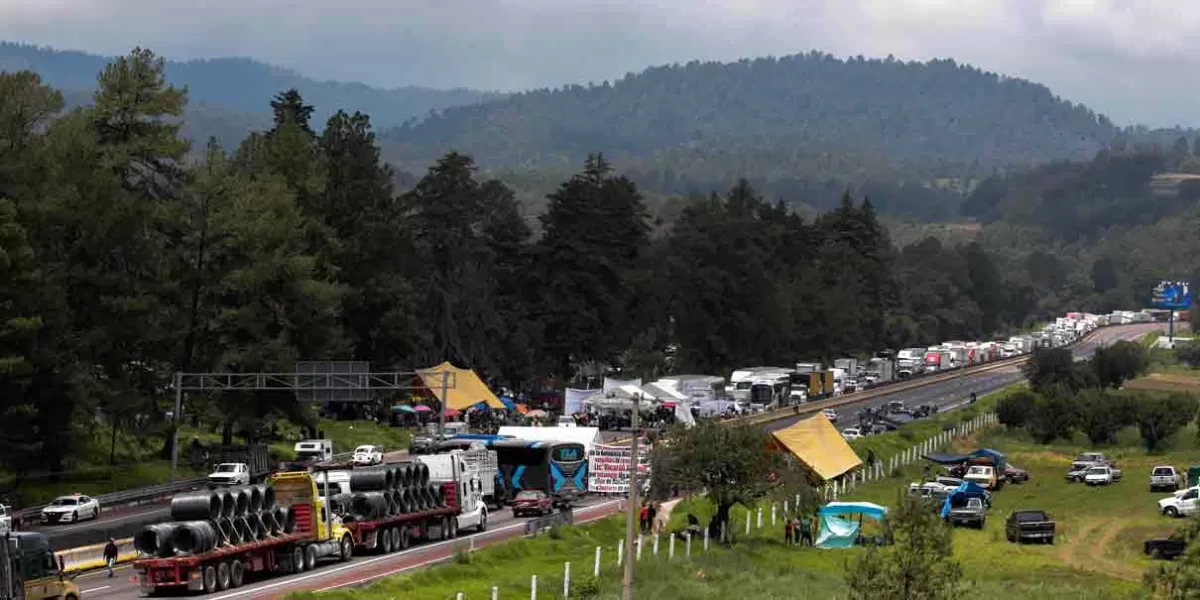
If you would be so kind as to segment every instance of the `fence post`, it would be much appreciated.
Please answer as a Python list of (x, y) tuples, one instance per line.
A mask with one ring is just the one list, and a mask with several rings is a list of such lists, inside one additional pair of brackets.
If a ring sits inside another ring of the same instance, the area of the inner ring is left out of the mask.
[(776, 524), (776, 516), (777, 506), (773, 503), (771, 507), (771, 525), (773, 528)]
[(690, 552), (692, 536), (689, 532), (685, 537), (685, 557), (690, 558)]
[(785, 517), (789, 512), (789, 505), (787, 500), (786, 499), (783, 503), (783, 513)]
[(653, 554), (656, 558), (659, 553), (659, 534), (655, 532), (653, 539)]
[(623, 540), (618, 544), (617, 555), (617, 565), (620, 566), (623, 564), (624, 546), (624, 542)]
[(751, 522), (752, 518), (748, 510), (746, 520), (745, 535), (748, 536), (750, 535), (751, 527)]
[(704, 533), (703, 548), (706, 553), (709, 549), (709, 528), (705, 527), (703, 530)]
[(636, 545), (636, 550), (635, 561), (640, 561), (642, 554), (643, 540), (643, 536), (639, 533), (637, 538)]
[(564, 599), (570, 597), (570, 572), (571, 562), (566, 562), (564, 566), (563, 596)]
[(493, 586), (492, 588), (492, 592), (491, 599), (494, 600), (498, 600), (498, 587)]
[(668, 558), (673, 559), (675, 552), (675, 544), (676, 534), (671, 532), (669, 540), (669, 547)]
[(763, 512), (762, 507), (758, 507), (756, 512), (757, 516), (757, 528), (762, 530), (763, 524)]
[(799, 510), (800, 502), (800, 495), (796, 493), (795, 497), (795, 501), (794, 506), (796, 506), (798, 511)]
[(596, 546), (595, 551), (594, 565), (593, 572), (593, 576), (597, 578), (600, 576), (601, 557), (602, 551), (602, 546)]
[(728, 529), (728, 525), (727, 521), (722, 521), (721, 526), (721, 538), (722, 542), (729, 542)]
[(537, 596), (537, 575), (535, 574), (531, 576), (531, 597), (530, 595), (531, 600), (536, 600)]
[(463, 600), (463, 593), (461, 592), (457, 592), (456, 595), (456, 600)]

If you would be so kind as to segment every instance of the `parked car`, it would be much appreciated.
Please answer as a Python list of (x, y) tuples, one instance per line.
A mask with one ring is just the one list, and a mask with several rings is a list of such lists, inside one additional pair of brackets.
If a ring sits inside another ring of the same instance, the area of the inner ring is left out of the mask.
[(998, 483), (995, 468), (991, 466), (983, 465), (970, 465), (962, 479), (976, 484), (985, 489), (990, 490), (997, 489)]
[(554, 500), (541, 491), (535, 490), (527, 490), (519, 493), (515, 498), (513, 504), (513, 517), (527, 516), (525, 515), (542, 516), (552, 514), (554, 509)]
[(1020, 483), (1027, 482), (1031, 476), (1028, 471), (1011, 464), (1007, 464), (1004, 469), (1003, 474), (1004, 478), (1010, 483)]
[(1173, 466), (1157, 466), (1152, 469), (1150, 477), (1150, 492), (1169, 491), (1173, 492), (1179, 490), (1180, 475)]
[(409, 449), (409, 453), (413, 455), (424, 454), (431, 452), (436, 442), (434, 436), (430, 435), (420, 435), (412, 438)]
[(1019, 543), (1027, 541), (1036, 541), (1053, 544), (1056, 528), (1055, 523), (1043, 510), (1018, 510), (1009, 515), (1005, 524), (1005, 533), (1007, 541), (1014, 543)]
[(1105, 466), (1095, 466), (1087, 469), (1084, 479), (1085, 484), (1089, 486), (1094, 486), (1109, 485), (1115, 481), (1111, 467)]
[(1175, 534), (1168, 538), (1153, 539), (1144, 541), (1144, 554), (1154, 559), (1167, 560), (1172, 560), (1186, 552), (1187, 542), (1182, 536)]
[(859, 428), (852, 427), (850, 428), (846, 428), (841, 431), (842, 435), (847, 441), (852, 440), (859, 439), (863, 437), (861, 432)]
[(59, 497), (42, 509), (41, 516), (43, 523), (49, 524), (67, 522), (76, 523), (86, 519), (96, 519), (100, 513), (100, 506), (98, 500), (89, 496), (78, 494)]
[(1103, 453), (1095, 452), (1087, 452), (1079, 455), (1072, 463), (1072, 470), (1094, 466), (1105, 466), (1116, 467), (1116, 463)]
[(956, 507), (952, 507), (947, 516), (947, 521), (953, 526), (961, 525), (972, 526), (980, 530), (985, 526), (987, 509), (982, 498), (974, 497), (967, 498), (964, 505)]
[(359, 466), (369, 466), (381, 464), (383, 461), (383, 454), (382, 450), (379, 446), (371, 445), (362, 445), (355, 448), (352, 458), (352, 464)]
[(823, 414), (829, 421), (836, 424), (838, 422), (839, 416), (837, 412), (833, 409), (824, 409)]
[(1200, 508), (1200, 486), (1198, 486), (1175, 492), (1172, 496), (1158, 500), (1159, 512), (1164, 515), (1172, 517), (1192, 516), (1196, 514)]

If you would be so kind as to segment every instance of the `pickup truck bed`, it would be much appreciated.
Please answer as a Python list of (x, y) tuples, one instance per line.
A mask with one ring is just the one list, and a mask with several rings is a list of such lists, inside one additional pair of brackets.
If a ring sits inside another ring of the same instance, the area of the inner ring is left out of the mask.
[(1144, 554), (1156, 559), (1171, 560), (1185, 553), (1187, 546), (1186, 541), (1181, 539), (1164, 538), (1148, 540), (1144, 542)]
[(1038, 541), (1039, 542), (1053, 544), (1056, 530), (1055, 522), (1042, 511), (1017, 511), (1008, 517), (1005, 528), (1006, 540), (1017, 543)]

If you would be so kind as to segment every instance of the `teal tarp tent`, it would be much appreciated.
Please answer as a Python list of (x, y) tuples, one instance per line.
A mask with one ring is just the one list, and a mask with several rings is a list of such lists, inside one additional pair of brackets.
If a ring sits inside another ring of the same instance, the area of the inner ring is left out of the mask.
[[(861, 517), (866, 516), (876, 520), (881, 520), (886, 516), (888, 508), (876, 504), (865, 502), (831, 502), (819, 509), (820, 527), (817, 541), (814, 545), (818, 548), (849, 548), (855, 545), (861, 526)], [(855, 520), (856, 515), (859, 519)]]

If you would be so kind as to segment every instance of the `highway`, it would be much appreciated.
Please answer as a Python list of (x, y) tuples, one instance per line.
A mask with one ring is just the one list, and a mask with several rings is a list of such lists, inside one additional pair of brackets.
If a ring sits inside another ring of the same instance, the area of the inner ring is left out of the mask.
[[(347, 563), (325, 562), (315, 570), (307, 573), (251, 580), (243, 587), (235, 590), (203, 596), (207, 600), (275, 598), (294, 592), (309, 590), (324, 590), (365, 584), (379, 578), (417, 569), (452, 558), (456, 546), (472, 545), (477, 548), (524, 534), (525, 518), (515, 519), (508, 508), (491, 515), (488, 531), (460, 537), (456, 540), (418, 545), (406, 551), (385, 555), (369, 555), (357, 556)], [(110, 578), (102, 571), (85, 574), (75, 579), (83, 593), (83, 600), (123, 600), (144, 597), (131, 566), (123, 566), (116, 570), (116, 577)], [(618, 501), (592, 498), (575, 507), (576, 524), (602, 518), (615, 513), (618, 507)]]
[[(212, 595), (214, 599), (273, 597), (294, 591), (315, 590), (359, 584), (381, 577), (404, 572), (448, 559), (453, 555), (454, 544), (474, 542), (477, 547), (523, 533), (523, 520), (517, 520), (506, 510), (493, 514), (489, 531), (462, 538), (458, 541), (429, 544), (391, 555), (359, 557), (346, 564), (330, 565), (309, 573), (265, 580), (230, 593)], [(972, 391), (980, 396), (1020, 381), (1022, 377), (1019, 367), (1012, 366), (981, 373), (971, 374), (917, 388), (879, 396), (838, 408), (847, 426), (856, 411), (868, 406), (874, 407), (899, 399), (910, 406), (932, 403), (945, 410), (965, 403)], [(49, 534), (61, 530), (63, 538), (78, 532), (118, 529), (132, 524), (168, 519), (167, 510), (162, 504), (107, 512), (99, 521), (47, 528)], [(87, 598), (122, 599), (140, 597), (141, 591), (131, 579), (132, 571), (127, 566), (120, 571), (122, 576), (110, 579), (101, 574), (88, 574), (77, 579)], [(1120, 340), (1133, 340), (1149, 332), (1164, 329), (1164, 324), (1152, 323), (1111, 327), (1099, 330), (1072, 350), (1078, 360), (1088, 357), (1099, 347)], [(594, 499), (577, 509), (577, 522), (601, 518), (616, 511), (616, 502)], [(783, 428), (804, 417), (790, 417), (762, 425), (770, 431)], [(400, 455), (388, 455), (389, 462), (399, 459)], [(55, 543), (58, 548), (69, 547)]]

